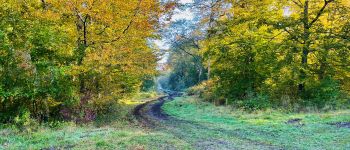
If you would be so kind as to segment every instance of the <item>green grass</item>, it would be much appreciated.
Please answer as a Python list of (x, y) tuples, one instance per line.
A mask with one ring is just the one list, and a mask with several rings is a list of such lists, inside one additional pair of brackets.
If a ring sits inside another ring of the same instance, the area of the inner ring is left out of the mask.
[[(249, 113), (222, 106), (217, 107), (209, 103), (199, 101), (198, 98), (192, 97), (186, 97), (184, 98), (178, 98), (174, 101), (168, 103), (163, 107), (167, 113), (180, 119), (185, 120), (192, 121), (212, 129), (224, 129), (226, 133), (231, 133), (231, 137), (236, 137), (243, 140), (254, 141), (254, 143), (263, 143), (268, 144), (286, 149), (350, 149), (350, 128), (339, 128), (328, 123), (343, 122), (350, 122), (350, 110), (346, 110), (321, 113), (285, 113), (271, 110)], [(286, 122), (290, 119), (294, 119), (299, 118), (303, 120), (298, 124), (287, 124)]]
[[(329, 125), (329, 123), (350, 121), (350, 110), (346, 110), (323, 113), (285, 113), (271, 110), (249, 113), (222, 106), (217, 107), (209, 103), (203, 102), (195, 97), (181, 97), (164, 105), (164, 111), (172, 116), (175, 119), (163, 120), (158, 128), (150, 129), (142, 128), (124, 120), (125, 116), (120, 117), (110, 116), (109, 121), (82, 125), (77, 125), (73, 123), (62, 123), (54, 128), (50, 128), (49, 125), (42, 125), (37, 127), (29, 128), (32, 130), (21, 131), (12, 126), (6, 126), (0, 127), (0, 149), (42, 149), (46, 148), (65, 149), (147, 149), (151, 150), (156, 149), (261, 149), (339, 149), (350, 149), (350, 129), (346, 128), (339, 128), (335, 126)], [(124, 104), (122, 112), (118, 115), (128, 114), (134, 106), (143, 101), (145, 97), (143, 96), (136, 99), (123, 101)], [(286, 124), (287, 120), (300, 117), (302, 126), (295, 124)], [(149, 100), (154, 99), (149, 96)]]
[[(155, 94), (142, 93), (142, 94), (136, 96), (132, 99), (120, 100), (121, 105), (117, 114), (113, 113), (109, 116), (105, 116), (97, 121), (89, 124), (82, 125), (78, 125), (68, 122), (59, 124), (58, 127), (52, 128), (47, 124), (45, 125), (30, 127), (24, 131), (21, 131), (12, 125), (0, 126), (0, 150), (5, 149), (15, 150), (24, 149), (47, 149), (51, 148), (60, 149), (134, 149), (165, 149), (169, 148), (180, 149), (185, 149), (189, 146), (182, 141), (177, 139), (172, 135), (159, 131), (153, 131), (139, 127), (132, 123), (128, 122), (125, 118), (130, 117), (130, 113), (136, 105), (147, 101), (155, 99)], [(111, 116), (113, 115), (120, 115), (118, 116)]]
[(105, 127), (99, 127), (84, 125), (86, 126), (77, 126), (73, 124), (69, 125), (65, 125), (63, 128), (57, 129), (53, 129), (41, 127), (39, 130), (29, 133), (25, 132), (21, 132), (15, 129), (2, 129), (0, 132), (0, 149), (32, 149), (55, 148), (89, 149), (138, 149), (136, 148), (154, 149), (168, 147), (182, 148), (184, 144), (175, 140), (171, 135), (160, 132), (149, 132), (143, 129), (135, 127), (115, 127), (111, 126)]

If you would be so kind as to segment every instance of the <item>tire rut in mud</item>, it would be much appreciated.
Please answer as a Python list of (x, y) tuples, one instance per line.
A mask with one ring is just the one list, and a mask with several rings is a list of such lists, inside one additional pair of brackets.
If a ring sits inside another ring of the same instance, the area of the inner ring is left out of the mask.
[(169, 101), (174, 99), (174, 97), (177, 97), (183, 95), (179, 93), (174, 93), (172, 94), (167, 95), (169, 96), (165, 96), (155, 99), (157, 100), (150, 101), (139, 105), (135, 107), (133, 111), (133, 115), (137, 121), (138, 121), (141, 126), (146, 127), (154, 128), (156, 126), (155, 125), (164, 120), (168, 120), (170, 116), (163, 112), (162, 108), (161, 108), (166, 101)]
[[(141, 126), (147, 128), (158, 130), (164, 130), (172, 134), (180, 139), (186, 139), (189, 132), (177, 130), (170, 130), (180, 127), (188, 126), (205, 131), (213, 131), (219, 133), (225, 134), (229, 136), (235, 137), (248, 142), (253, 145), (262, 146), (262, 149), (285, 149), (283, 148), (274, 146), (274, 145), (253, 140), (244, 135), (244, 132), (235, 130), (234, 131), (223, 129), (210, 128), (199, 123), (194, 121), (184, 120), (170, 116), (164, 112), (161, 108), (165, 102), (170, 101), (177, 97), (182, 95), (177, 93), (175, 94), (171, 94), (168, 96), (164, 96), (152, 101), (147, 102), (143, 104), (138, 105), (133, 111), (133, 115)], [(234, 146), (234, 144), (227, 141), (222, 141), (215, 139), (197, 139), (199, 140), (195, 143), (190, 144), (196, 149), (216, 149), (214, 148), (210, 148), (211, 146), (220, 145), (221, 149), (241, 149)]]

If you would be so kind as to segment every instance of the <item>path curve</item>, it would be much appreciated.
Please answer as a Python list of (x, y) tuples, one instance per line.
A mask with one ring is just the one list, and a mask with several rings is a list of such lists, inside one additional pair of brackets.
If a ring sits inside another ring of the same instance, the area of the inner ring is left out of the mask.
[(183, 94), (175, 92), (173, 93), (167, 95), (169, 96), (164, 96), (160, 97), (155, 100), (144, 103), (139, 105), (135, 107), (133, 111), (133, 115), (140, 124), (145, 127), (155, 127), (156, 124), (163, 120), (168, 120), (170, 116), (163, 112), (162, 108), (161, 108), (166, 101), (170, 101), (174, 99), (176, 97), (178, 97), (182, 95)]
[[(240, 134), (240, 131), (234, 130), (235, 131), (218, 128), (213, 128), (205, 126), (199, 123), (194, 121), (184, 120), (177, 118), (171, 116), (165, 113), (161, 108), (165, 102), (173, 100), (176, 97), (182, 96), (182, 93), (172, 93), (167, 96), (164, 96), (152, 101), (147, 102), (139, 105), (134, 108), (133, 115), (141, 126), (147, 128), (158, 130), (164, 130), (168, 133), (173, 134), (176, 138), (187, 140), (189, 133), (187, 131), (183, 131), (183, 129), (179, 129), (179, 127), (187, 126), (193, 129), (198, 129), (204, 131), (202, 132), (210, 131), (221, 134), (223, 134), (240, 139), (247, 142), (252, 145), (259, 146), (259, 149), (285, 149), (283, 148), (274, 146), (270, 144), (266, 143), (262, 143), (258, 141), (253, 140), (244, 136)], [(235, 144), (228, 141), (212, 138), (214, 139), (200, 139), (200, 137), (190, 145), (195, 149), (206, 150), (210, 149), (217, 150), (221, 149), (228, 150), (237, 149), (241, 149), (241, 147), (237, 147)]]

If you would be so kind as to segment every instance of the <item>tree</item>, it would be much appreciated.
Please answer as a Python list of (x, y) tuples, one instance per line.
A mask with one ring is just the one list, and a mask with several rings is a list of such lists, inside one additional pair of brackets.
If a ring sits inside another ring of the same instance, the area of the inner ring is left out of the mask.
[[(273, 99), (278, 99), (287, 96), (296, 101), (319, 103), (324, 106), (326, 100), (336, 99), (336, 93), (340, 90), (336, 84), (346, 85), (344, 78), (349, 71), (347, 67), (343, 67), (348, 65), (348, 46), (344, 30), (349, 22), (344, 19), (349, 17), (348, 13), (344, 13), (350, 9), (345, 1), (253, 1), (232, 1), (226, 2), (226, 6), (231, 6), (228, 13), (233, 15), (220, 17), (216, 22), (214, 27), (211, 28), (212, 36), (207, 35), (207, 39), (201, 42), (203, 47), (201, 51), (204, 54), (211, 53), (210, 57), (203, 57), (211, 62), (213, 77), (218, 79), (216, 88), (219, 94), (231, 99), (246, 99), (249, 93), (268, 95)], [(334, 94), (322, 95), (327, 89), (333, 89)], [(341, 79), (336, 75), (342, 72)]]
[[(1, 23), (2, 28), (0, 37), (2, 41), (1, 70), (0, 74), (3, 78), (1, 84), (1, 95), (0, 111), (4, 112), (20, 108), (35, 117), (42, 116), (46, 118), (60, 114), (62, 110), (69, 109), (70, 115), (82, 119), (89, 120), (106, 105), (138, 91), (145, 78), (156, 75), (156, 64), (157, 58), (154, 52), (149, 46), (149, 39), (155, 37), (156, 28), (158, 24), (158, 17), (161, 12), (160, 3), (154, 0), (135, 0), (126, 2), (116, 1), (94, 0), (42, 0), (40, 1), (2, 1), (1, 14), (2, 18)], [(8, 115), (9, 119), (14, 116), (19, 115), (19, 111)]]

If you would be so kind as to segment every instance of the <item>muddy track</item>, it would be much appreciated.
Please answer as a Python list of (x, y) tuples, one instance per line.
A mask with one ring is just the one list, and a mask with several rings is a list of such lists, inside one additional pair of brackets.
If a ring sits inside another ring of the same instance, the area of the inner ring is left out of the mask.
[[(284, 149), (286, 148), (277, 147), (273, 145), (253, 140), (247, 137), (246, 136), (244, 131), (232, 130), (213, 128), (206, 126), (194, 121), (184, 120), (167, 115), (161, 108), (164, 103), (171, 100), (182, 95), (177, 93), (176, 94), (172, 94), (168, 96), (161, 97), (155, 100), (142, 104), (138, 105), (133, 111), (133, 115), (141, 126), (144, 127), (156, 130), (166, 130), (166, 132), (171, 133), (176, 137), (180, 139), (187, 139), (189, 132), (182, 129), (178, 130), (179, 127), (186, 127), (199, 129), (205, 131), (211, 131), (217, 133), (224, 134), (228, 136), (238, 138), (242, 140), (246, 141), (253, 145), (259, 145), (263, 149)], [(199, 139), (195, 143), (191, 143), (194, 149), (218, 149), (216, 148), (212, 148), (208, 147), (208, 143), (213, 146), (220, 145), (221, 149), (241, 149), (234, 146), (234, 143), (230, 143), (226, 141), (222, 141), (217, 139)]]
[(133, 115), (140, 124), (141, 126), (145, 127), (149, 127), (154, 128), (156, 124), (163, 120), (165, 120), (169, 119), (169, 116), (163, 112), (162, 108), (161, 108), (163, 104), (167, 101), (173, 100), (175, 96), (176, 97), (181, 96), (181, 94), (179, 93), (174, 93), (172, 94), (167, 95), (169, 96), (164, 96), (152, 101), (147, 102), (139, 105), (135, 107), (133, 111)]

